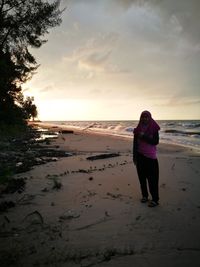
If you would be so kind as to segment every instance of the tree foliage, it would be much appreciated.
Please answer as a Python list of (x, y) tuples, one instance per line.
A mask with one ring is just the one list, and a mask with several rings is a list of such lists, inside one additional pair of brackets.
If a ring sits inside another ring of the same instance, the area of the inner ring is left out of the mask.
[(34, 100), (34, 98), (32, 97), (27, 97), (25, 101), (23, 103), (23, 109), (25, 113), (27, 118), (30, 119), (32, 118), (34, 120), (37, 116), (38, 115), (37, 108), (35, 104), (33, 104)]
[(36, 60), (29, 50), (30, 47), (34, 48), (38, 48), (47, 41), (45, 37), (49, 32), (50, 28), (57, 26), (61, 23), (61, 15), (62, 11), (59, 8), (60, 4), (60, 0), (53, 0), (49, 2), (44, 0), (0, 0), (0, 120), (9, 123), (17, 122), (17, 120), (22, 121), (29, 118), (30, 114), (24, 109), (28, 104), (30, 109), (30, 104), (34, 105), (33, 110), (35, 109), (35, 115), (37, 112), (37, 108), (33, 103), (33, 99), (24, 100), (22, 89), (22, 84), (31, 78), (38, 66)]

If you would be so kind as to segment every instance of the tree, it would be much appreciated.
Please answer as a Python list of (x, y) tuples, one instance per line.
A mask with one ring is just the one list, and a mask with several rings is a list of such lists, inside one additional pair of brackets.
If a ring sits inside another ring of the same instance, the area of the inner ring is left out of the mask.
[(38, 66), (35, 58), (29, 51), (29, 47), (38, 48), (47, 41), (44, 37), (48, 34), (50, 28), (60, 25), (62, 12), (59, 8), (60, 4), (60, 0), (52, 0), (51, 3), (44, 0), (0, 0), (0, 121), (8, 122), (12, 123), (14, 119), (18, 118), (19, 121), (26, 119), (27, 114), (24, 110), (23, 96), (22, 91), (22, 84), (31, 78)]
[(31, 119), (32, 117), (33, 121), (37, 116), (38, 115), (37, 108), (35, 104), (33, 104), (34, 98), (32, 97), (27, 97), (25, 101), (23, 101), (23, 109), (25, 113), (25, 115), (27, 119)]
[(7, 53), (1, 53), (0, 56), (0, 119), (1, 123), (12, 124), (13, 122), (17, 123), (17, 124), (22, 122), (24, 117), (23, 111), (22, 108), (23, 100), (23, 96), (21, 90), (21, 85), (20, 85), (15, 82), (20, 74), (16, 66), (12, 60), (10, 55), (9, 52), (5, 52)]

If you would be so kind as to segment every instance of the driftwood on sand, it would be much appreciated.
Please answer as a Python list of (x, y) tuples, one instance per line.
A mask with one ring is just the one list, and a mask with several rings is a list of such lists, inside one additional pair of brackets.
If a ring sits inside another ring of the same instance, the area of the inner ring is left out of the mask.
[(120, 156), (120, 154), (118, 153), (107, 153), (105, 154), (101, 154), (93, 156), (90, 156), (85, 159), (89, 160), (95, 160), (108, 158)]

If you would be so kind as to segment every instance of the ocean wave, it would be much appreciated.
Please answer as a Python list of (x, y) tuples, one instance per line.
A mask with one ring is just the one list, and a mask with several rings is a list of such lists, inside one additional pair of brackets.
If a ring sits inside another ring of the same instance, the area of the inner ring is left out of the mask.
[[(200, 121), (189, 120), (187, 121), (176, 121), (172, 120), (172, 121), (166, 120), (168, 121), (158, 121), (161, 128), (160, 133), (160, 140), (161, 142), (177, 144), (183, 145), (185, 146), (196, 147), (200, 148)], [(133, 138), (133, 130), (139, 122), (137, 121), (59, 121), (55, 122), (51, 122), (58, 126), (61, 125), (65, 125), (71, 127), (75, 129), (86, 131), (97, 132), (111, 135), (127, 137), (128, 138)]]
[(200, 127), (200, 123), (198, 122), (182, 122), (178, 124), (180, 126), (184, 128), (189, 128), (187, 129), (196, 128)]
[(167, 129), (163, 132), (167, 133), (178, 134), (192, 136), (200, 136), (200, 132), (196, 131), (184, 131), (173, 129)]

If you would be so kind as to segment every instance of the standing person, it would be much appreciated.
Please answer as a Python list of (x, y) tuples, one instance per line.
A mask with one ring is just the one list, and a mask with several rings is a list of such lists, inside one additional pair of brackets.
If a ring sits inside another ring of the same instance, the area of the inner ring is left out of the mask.
[[(154, 121), (149, 111), (142, 111), (139, 122), (137, 126), (134, 130), (133, 156), (133, 159), (135, 166), (136, 164), (137, 172), (141, 188), (142, 197), (141, 202), (144, 203), (148, 202), (148, 189), (149, 189), (152, 199), (149, 203), (148, 207), (156, 207), (159, 203), (159, 193), (158, 189), (159, 173), (159, 167), (156, 152), (156, 146), (159, 142), (159, 132), (160, 128), (156, 121)], [(147, 180), (148, 182), (148, 188), (147, 187)]]

